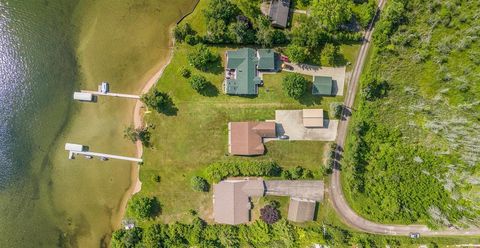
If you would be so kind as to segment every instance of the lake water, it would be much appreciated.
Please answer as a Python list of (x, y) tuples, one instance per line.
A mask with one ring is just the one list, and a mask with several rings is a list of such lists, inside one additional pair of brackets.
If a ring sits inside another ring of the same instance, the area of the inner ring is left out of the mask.
[(96, 89), (98, 83), (105, 80), (110, 82), (113, 92), (138, 93), (146, 79), (164, 63), (169, 47), (169, 26), (194, 7), (195, 0), (98, 0), (0, 0), (0, 226), (0, 247), (99, 247), (108, 242), (111, 230), (118, 227), (123, 196), (130, 186), (132, 166), (129, 162), (88, 160), (80, 158), (73, 161), (67, 159), (68, 154), (62, 149), (65, 142), (86, 144), (95, 151), (131, 156), (135, 155), (135, 146), (123, 138), (123, 129), (130, 124), (134, 101), (121, 99), (101, 99), (96, 103), (79, 103), (71, 101), (72, 91), (80, 89)]

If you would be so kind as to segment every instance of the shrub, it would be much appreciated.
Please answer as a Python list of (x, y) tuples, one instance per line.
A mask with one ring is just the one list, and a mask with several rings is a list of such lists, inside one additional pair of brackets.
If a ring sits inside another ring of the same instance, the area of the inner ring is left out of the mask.
[(205, 170), (205, 174), (208, 180), (214, 182), (218, 182), (227, 177), (234, 176), (279, 176), (281, 172), (281, 169), (276, 162), (270, 161), (243, 161), (240, 160), (236, 161), (216, 162), (209, 165)]
[(204, 76), (198, 75), (193, 75), (189, 80), (189, 82), (192, 88), (193, 89), (200, 93), (204, 92), (208, 87), (209, 83), (210, 84)]
[(113, 232), (112, 235), (110, 247), (114, 248), (134, 247), (138, 247), (138, 245), (142, 243), (142, 236), (143, 231), (140, 227), (135, 227), (129, 230), (120, 229)]
[(160, 175), (153, 175), (152, 177), (152, 181), (158, 183), (162, 180), (161, 179)]
[(286, 54), (292, 62), (304, 62), (309, 58), (310, 54), (309, 50), (306, 48), (305, 47), (294, 44), (289, 44), (291, 45), (288, 45), (285, 51)]
[(153, 109), (160, 113), (166, 113), (170, 111), (173, 106), (173, 101), (167, 93), (162, 92), (155, 88), (155, 89), (141, 96), (141, 101), (145, 103), (148, 107)]
[(339, 51), (338, 46), (332, 45), (334, 44), (327, 43), (323, 48), (321, 54), (321, 61), (322, 65), (328, 65), (332, 66), (335, 65), (335, 61), (338, 55)]
[(191, 186), (193, 190), (201, 192), (205, 192), (209, 191), (210, 186), (207, 181), (203, 178), (198, 176), (193, 176), (191, 180)]
[(190, 34), (185, 37), (185, 42), (188, 44), (193, 46), (197, 44), (201, 41), (201, 38), (197, 35), (190, 35)]
[(191, 76), (191, 72), (188, 68), (184, 67), (182, 67), (179, 71), (180, 75), (185, 78), (189, 78)]
[(196, 68), (200, 70), (206, 71), (208, 68), (212, 63), (216, 63), (218, 60), (218, 56), (215, 56), (206, 45), (202, 44), (200, 44), (195, 46), (191, 52), (187, 54), (187, 58), (189, 63)]
[(280, 214), (278, 210), (278, 209), (271, 205), (266, 205), (266, 206), (260, 209), (260, 219), (264, 221), (264, 222), (268, 224), (272, 224), (276, 222), (280, 219)]
[(149, 198), (151, 197), (133, 197), (131, 201), (128, 205), (127, 210), (128, 214), (136, 218), (143, 220), (149, 219), (153, 217), (159, 213), (160, 209), (160, 204), (156, 198), (155, 197)]
[(343, 104), (338, 102), (334, 102), (330, 104), (330, 110), (333, 114), (335, 119), (340, 119), (342, 114), (343, 108)]
[(298, 74), (288, 74), (283, 80), (282, 85), (283, 89), (288, 96), (298, 100), (299, 99), (303, 96), (306, 90), (308, 81), (302, 75)]

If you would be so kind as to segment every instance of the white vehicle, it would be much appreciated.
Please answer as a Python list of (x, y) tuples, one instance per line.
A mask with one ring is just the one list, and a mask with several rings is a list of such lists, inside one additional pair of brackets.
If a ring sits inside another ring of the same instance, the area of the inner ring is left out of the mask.
[(109, 83), (107, 82), (102, 82), (100, 90), (100, 92), (105, 94), (109, 92)]

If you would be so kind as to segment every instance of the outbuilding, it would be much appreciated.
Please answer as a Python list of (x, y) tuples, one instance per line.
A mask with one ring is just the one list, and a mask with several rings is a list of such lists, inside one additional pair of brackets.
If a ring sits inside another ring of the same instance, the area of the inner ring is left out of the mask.
[(290, 200), (288, 212), (288, 220), (295, 222), (301, 222), (312, 221), (314, 218), (316, 205), (316, 201), (305, 199), (293, 197)]
[(323, 109), (303, 109), (302, 113), (303, 115), (303, 123), (304, 127), (309, 128), (320, 128), (324, 127), (324, 118)]
[(313, 80), (312, 93), (314, 95), (332, 95), (333, 84), (332, 77), (326, 76), (313, 76)]
[(79, 92), (74, 92), (74, 94), (73, 96), (74, 100), (84, 101), (88, 102), (92, 102), (94, 98), (93, 99), (93, 94), (89, 93)]

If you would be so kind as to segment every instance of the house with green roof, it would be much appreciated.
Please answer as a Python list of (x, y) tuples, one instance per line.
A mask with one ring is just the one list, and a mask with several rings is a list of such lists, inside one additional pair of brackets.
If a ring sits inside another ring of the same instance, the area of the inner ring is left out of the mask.
[(313, 76), (313, 80), (312, 93), (314, 95), (332, 95), (333, 84), (332, 77), (326, 76)]
[(257, 51), (251, 48), (243, 48), (238, 50), (226, 51), (226, 65), (224, 85), (224, 90), (226, 94), (235, 95), (258, 95), (258, 86), (263, 84), (262, 80), (259, 76), (259, 71), (276, 71), (275, 60), (275, 52), (270, 49), (260, 49)]

